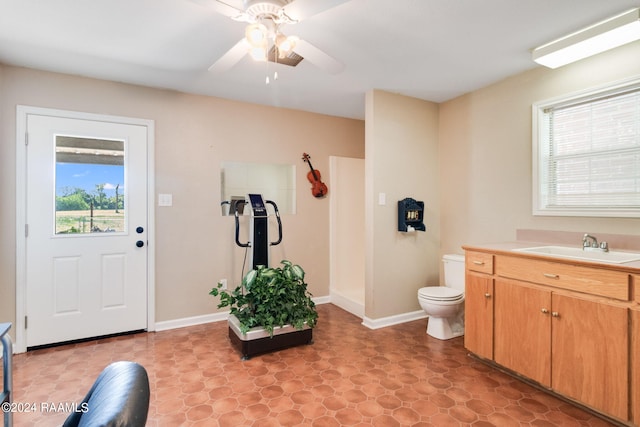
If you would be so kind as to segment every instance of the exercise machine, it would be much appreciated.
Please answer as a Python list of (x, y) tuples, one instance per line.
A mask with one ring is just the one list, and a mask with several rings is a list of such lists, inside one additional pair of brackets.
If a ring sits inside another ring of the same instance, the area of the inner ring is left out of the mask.
[[(252, 256), (252, 268), (255, 269), (261, 265), (269, 267), (269, 247), (280, 244), (282, 240), (282, 224), (278, 208), (275, 202), (268, 200), (264, 200), (261, 194), (248, 194), (247, 199), (243, 200), (225, 201), (221, 204), (228, 204), (235, 217), (235, 241), (238, 246), (246, 248), (251, 248)], [(249, 241), (244, 243), (240, 241), (240, 216), (243, 215), (244, 209), (248, 203), (250, 210), (249, 235)], [(278, 239), (270, 243), (268, 236), (269, 214), (266, 205), (272, 205), (278, 226)]]

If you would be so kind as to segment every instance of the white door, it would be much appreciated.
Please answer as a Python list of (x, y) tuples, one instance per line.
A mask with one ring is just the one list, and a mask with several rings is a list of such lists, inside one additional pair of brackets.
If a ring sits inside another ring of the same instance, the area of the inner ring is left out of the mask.
[(28, 140), (26, 151), (26, 214), (25, 321), (26, 346), (30, 347), (142, 329), (147, 329), (147, 199), (147, 127), (141, 125), (52, 116), (43, 114), (26, 114)]

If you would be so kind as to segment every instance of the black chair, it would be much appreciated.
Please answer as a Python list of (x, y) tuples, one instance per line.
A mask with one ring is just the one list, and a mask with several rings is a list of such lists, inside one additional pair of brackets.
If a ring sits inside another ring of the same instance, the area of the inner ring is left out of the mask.
[(149, 408), (150, 392), (148, 376), (145, 368), (135, 362), (121, 361), (112, 363), (104, 369), (76, 410), (66, 420), (62, 427), (131, 427), (144, 426), (146, 422)]

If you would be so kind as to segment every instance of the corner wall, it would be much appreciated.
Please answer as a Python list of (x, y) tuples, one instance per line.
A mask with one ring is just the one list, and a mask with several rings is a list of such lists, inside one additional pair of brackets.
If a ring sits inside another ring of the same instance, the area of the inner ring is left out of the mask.
[[(373, 320), (421, 310), (417, 298), (417, 289), (428, 284), (438, 284), (439, 277), (440, 209), (440, 186), (438, 178), (438, 104), (377, 90), (366, 94), (365, 147), (365, 317)], [(397, 231), (397, 202), (408, 197), (425, 202), (424, 220), (427, 232), (402, 233)], [(379, 196), (382, 192), (386, 197), (386, 205), (379, 205)]]

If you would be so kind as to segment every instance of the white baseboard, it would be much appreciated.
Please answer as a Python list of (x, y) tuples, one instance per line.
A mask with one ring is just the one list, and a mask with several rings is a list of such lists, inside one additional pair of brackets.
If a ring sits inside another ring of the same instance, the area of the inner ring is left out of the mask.
[(313, 297), (312, 299), (316, 305), (318, 305), (330, 303), (332, 302), (330, 296), (324, 296), (320, 297)]
[(362, 324), (367, 327), (371, 329), (377, 329), (408, 322), (416, 320), (423, 319), (428, 317), (426, 313), (422, 310), (417, 310), (419, 311), (410, 312), (377, 319), (372, 319), (365, 316), (364, 315)]
[[(155, 322), (155, 329), (156, 332), (204, 324), (222, 321), (226, 321), (229, 315), (229, 311), (225, 311), (204, 315), (196, 316), (165, 321)], [(323, 304), (331, 302), (329, 296), (313, 298), (312, 299), (316, 305)]]
[(190, 317), (158, 322), (155, 323), (155, 332), (162, 331), (203, 324), (222, 321), (226, 321), (229, 314), (229, 310), (224, 312), (214, 313), (210, 314)]
[(364, 304), (355, 301), (335, 291), (332, 291), (330, 297), (331, 303), (356, 316), (362, 319), (364, 316)]
[[(346, 299), (336, 298), (336, 294), (331, 296), (316, 297), (312, 298), (316, 305), (332, 303), (345, 310), (363, 319), (362, 324), (371, 329), (378, 329), (394, 325), (421, 319), (427, 318), (426, 313), (422, 310), (376, 319), (372, 319), (364, 316), (364, 307), (362, 307), (362, 314), (360, 315), (355, 312), (360, 309), (358, 304), (351, 301), (347, 302), (354, 311), (344, 307), (340, 304), (345, 303)], [(216, 313), (158, 322), (155, 323), (155, 331), (162, 331), (203, 324), (228, 320), (229, 311)]]

